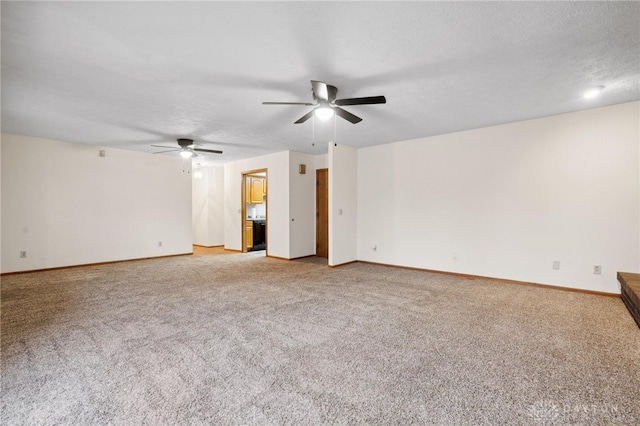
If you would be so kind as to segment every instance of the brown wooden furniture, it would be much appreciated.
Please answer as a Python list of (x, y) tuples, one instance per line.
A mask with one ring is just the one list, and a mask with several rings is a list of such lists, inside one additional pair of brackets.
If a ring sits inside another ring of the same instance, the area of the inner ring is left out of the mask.
[(618, 280), (621, 284), (621, 298), (637, 324), (640, 328), (640, 274), (618, 272), (617, 275)]

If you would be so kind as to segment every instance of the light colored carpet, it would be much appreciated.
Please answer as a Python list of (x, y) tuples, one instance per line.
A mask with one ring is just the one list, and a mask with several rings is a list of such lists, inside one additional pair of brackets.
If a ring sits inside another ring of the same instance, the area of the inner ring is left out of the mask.
[(523, 424), (640, 424), (640, 332), (620, 299), (361, 264), (328, 269), (323, 259), (312, 258), (296, 261), (269, 259), (254, 253), (209, 255), (201, 249), (195, 255), (7, 276), (2, 278), (2, 423), (10, 425), (111, 424), (226, 424), (249, 425), (358, 424), (518, 425)]

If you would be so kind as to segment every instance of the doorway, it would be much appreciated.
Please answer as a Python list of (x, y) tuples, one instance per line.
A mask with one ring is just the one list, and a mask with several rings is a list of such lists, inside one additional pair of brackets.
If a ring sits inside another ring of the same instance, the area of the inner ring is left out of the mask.
[(316, 256), (321, 257), (328, 258), (329, 251), (328, 246), (329, 239), (328, 224), (328, 169), (316, 169)]
[(265, 255), (268, 255), (267, 232), (267, 198), (267, 168), (242, 172), (241, 194), (242, 252), (264, 251)]

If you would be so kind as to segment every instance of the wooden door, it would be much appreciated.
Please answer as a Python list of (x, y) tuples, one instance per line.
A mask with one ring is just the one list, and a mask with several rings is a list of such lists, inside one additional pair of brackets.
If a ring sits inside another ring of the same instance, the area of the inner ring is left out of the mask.
[(318, 169), (316, 172), (316, 256), (321, 257), (328, 258), (328, 243), (329, 239), (328, 226), (328, 169)]

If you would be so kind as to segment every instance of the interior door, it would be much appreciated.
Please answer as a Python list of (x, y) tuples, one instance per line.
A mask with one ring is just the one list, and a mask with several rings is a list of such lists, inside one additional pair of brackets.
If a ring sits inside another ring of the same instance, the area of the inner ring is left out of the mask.
[(328, 241), (329, 237), (328, 228), (328, 169), (317, 169), (316, 172), (316, 256), (321, 257), (328, 258)]

